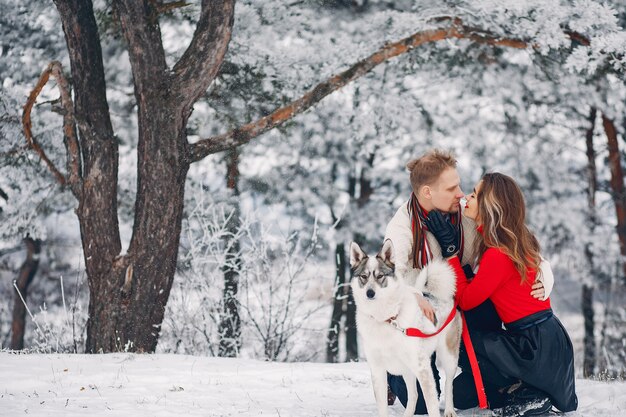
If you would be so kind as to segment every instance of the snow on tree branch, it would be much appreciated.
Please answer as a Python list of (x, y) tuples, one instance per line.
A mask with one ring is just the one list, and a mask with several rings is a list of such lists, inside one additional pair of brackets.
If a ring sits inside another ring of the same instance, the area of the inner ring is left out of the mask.
[[(246, 144), (256, 137), (280, 125), (308, 109), (330, 94), (366, 74), (374, 68), (390, 59), (408, 52), (417, 47), (427, 43), (451, 39), (466, 39), (476, 43), (508, 48), (521, 49), (531, 48), (537, 50), (542, 46), (534, 42), (521, 39), (503, 37), (486, 30), (464, 24), (460, 17), (442, 16), (431, 20), (436, 23), (445, 22), (451, 22), (449, 28), (421, 31), (396, 42), (388, 43), (368, 57), (356, 63), (346, 70), (318, 84), (306, 94), (283, 107), (260, 119), (241, 126), (221, 135), (199, 140), (190, 147), (190, 162), (198, 162), (208, 155)], [(584, 34), (571, 30), (564, 30), (563, 34), (572, 40), (584, 46), (590, 46), (590, 41)]]
[(451, 27), (433, 30), (421, 31), (399, 41), (387, 44), (368, 57), (356, 63), (346, 70), (320, 83), (302, 97), (258, 120), (232, 130), (224, 134), (201, 140), (191, 145), (190, 160), (195, 163), (208, 155), (247, 143), (252, 139), (273, 128), (278, 126), (311, 107), (333, 92), (338, 90), (352, 81), (364, 75), (377, 66), (393, 58), (408, 52), (417, 47), (427, 43), (450, 39), (468, 39), (477, 43), (521, 49), (536, 47), (523, 40), (499, 37), (482, 30), (465, 26), (459, 18), (441, 17), (439, 21), (448, 20), (452, 21)]

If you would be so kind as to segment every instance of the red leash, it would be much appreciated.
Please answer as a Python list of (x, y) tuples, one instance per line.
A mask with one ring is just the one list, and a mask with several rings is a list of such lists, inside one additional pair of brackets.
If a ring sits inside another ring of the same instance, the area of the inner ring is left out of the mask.
[[(477, 359), (469, 334), (464, 314), (465, 313), (461, 312), (462, 324), (462, 337), (470, 363), (475, 384), (480, 408), (483, 409), (488, 409), (488, 403)], [(392, 319), (391, 324), (392, 324), (406, 335), (412, 337), (420, 337), (425, 338), (434, 336), (440, 333), (455, 317), (457, 310), (457, 306), (456, 302), (448, 317), (442, 326), (435, 333), (425, 333), (416, 328), (411, 328), (401, 329)]]
[(483, 382), (475, 352), (470, 337), (466, 322), (465, 316), (462, 311), (461, 314), (463, 325), (462, 336), (470, 363), (475, 384), (480, 408), (484, 409), (488, 408), (488, 404)]
[(457, 310), (456, 311), (457, 304), (455, 303), (449, 315), (444, 323), (436, 332), (432, 333), (423, 333), (420, 329), (416, 328), (408, 328), (404, 329), (404, 333), (408, 336), (413, 337), (419, 337), (426, 338), (434, 336), (440, 333), (454, 318), (456, 314)]

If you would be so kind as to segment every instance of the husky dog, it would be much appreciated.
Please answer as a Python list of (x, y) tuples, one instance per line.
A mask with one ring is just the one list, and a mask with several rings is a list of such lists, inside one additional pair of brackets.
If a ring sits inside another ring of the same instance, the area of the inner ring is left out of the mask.
[(352, 242), (350, 249), (350, 263), (353, 273), (351, 285), (357, 309), (356, 317), (358, 332), (361, 336), (365, 354), (371, 370), (372, 381), (379, 417), (387, 417), (387, 372), (396, 375), (402, 375), (407, 386), (408, 400), (404, 417), (413, 416), (418, 397), (415, 379), (419, 381), (424, 397), (429, 417), (440, 416), (435, 382), (431, 367), (431, 354), (436, 351), (438, 364), (445, 369), (445, 417), (454, 417), (452, 383), (457, 367), (462, 324), (458, 311), (448, 326), (435, 336), (424, 338), (406, 336), (402, 330), (408, 328), (417, 328), (426, 333), (432, 333), (439, 329), (425, 317), (418, 305), (416, 294), (419, 290), (428, 294), (441, 326), (454, 306), (455, 274), (445, 261), (433, 261), (419, 273), (414, 287), (407, 285), (402, 278), (395, 276), (393, 246), (392, 241), (387, 238), (377, 256), (371, 257), (362, 251), (358, 244)]

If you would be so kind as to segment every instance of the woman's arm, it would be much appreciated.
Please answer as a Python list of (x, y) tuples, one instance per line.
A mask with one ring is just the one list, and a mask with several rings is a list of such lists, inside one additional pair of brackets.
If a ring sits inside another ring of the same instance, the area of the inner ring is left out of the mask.
[(508, 274), (512, 264), (506, 255), (496, 249), (491, 248), (484, 253), (479, 265), (478, 271), (470, 283), (467, 281), (458, 257), (452, 257), (447, 260), (455, 271), (457, 287), (455, 298), (458, 304), (462, 310), (469, 310), (474, 308), (486, 301), (502, 282)]
[(507, 255), (497, 248), (490, 248), (485, 251), (481, 258), (478, 272), (469, 284), (462, 269), (460, 261), (454, 252), (459, 248), (458, 235), (454, 226), (437, 211), (433, 210), (429, 213), (425, 222), (429, 230), (436, 238), (442, 249), (442, 254), (453, 268), (455, 273), (457, 286), (455, 298), (461, 309), (468, 310), (476, 307), (484, 302), (495, 291), (505, 278), (509, 277), (511, 272), (515, 272), (514, 265)]

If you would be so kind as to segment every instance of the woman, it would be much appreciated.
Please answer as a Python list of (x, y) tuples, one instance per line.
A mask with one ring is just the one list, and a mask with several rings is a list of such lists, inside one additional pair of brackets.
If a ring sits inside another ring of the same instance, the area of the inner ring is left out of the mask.
[[(457, 301), (462, 310), (470, 310), (488, 300), (492, 302), (506, 329), (477, 330), (468, 327), (491, 408), (503, 408), (503, 414), (528, 416), (544, 413), (553, 405), (565, 412), (577, 409), (572, 344), (566, 331), (552, 312), (549, 299), (541, 300), (531, 297), (530, 291), (541, 261), (539, 243), (525, 223), (525, 204), (521, 190), (512, 178), (497, 172), (485, 175), (468, 198), (463, 215), (475, 220), (483, 238), (480, 244), (478, 269), (472, 280), (468, 281), (456, 255), (447, 259), (457, 275)], [(454, 392), (456, 408), (476, 407), (477, 401), (473, 380), (462, 354), (459, 365), (465, 370), (455, 379)], [(449, 223), (434, 213), (428, 220), (428, 227), (440, 242), (450, 238)]]

